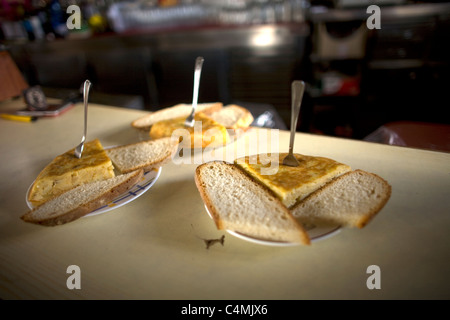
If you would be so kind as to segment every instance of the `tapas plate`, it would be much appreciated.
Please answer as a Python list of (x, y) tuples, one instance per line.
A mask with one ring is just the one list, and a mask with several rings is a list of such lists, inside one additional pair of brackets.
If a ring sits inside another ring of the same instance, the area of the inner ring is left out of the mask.
[[(338, 225), (314, 225), (303, 225), (310, 238), (311, 243), (326, 239), (331, 237), (339, 233), (342, 228)], [(289, 242), (273, 241), (255, 238), (235, 231), (229, 230), (225, 230), (230, 234), (236, 237), (246, 241), (261, 245), (272, 246), (279, 246), (283, 247), (300, 245), (301, 244)], [(205, 204), (205, 208), (210, 218), (212, 219), (212, 216)]]
[[(146, 172), (141, 180), (135, 184), (132, 188), (117, 197), (107, 204), (95, 210), (84, 216), (87, 217), (102, 214), (120, 207), (136, 199), (150, 189), (155, 183), (161, 174), (162, 168), (160, 168)], [(31, 184), (26, 194), (26, 200), (27, 206), (32, 210), (34, 206), (28, 201), (28, 197), (32, 184)]]

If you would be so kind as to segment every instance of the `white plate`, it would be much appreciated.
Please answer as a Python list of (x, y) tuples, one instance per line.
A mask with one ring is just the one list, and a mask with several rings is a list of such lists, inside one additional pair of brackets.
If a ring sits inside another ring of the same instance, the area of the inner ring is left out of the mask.
[[(107, 204), (95, 210), (84, 216), (85, 217), (101, 214), (120, 207), (136, 199), (152, 187), (159, 177), (162, 170), (161, 166), (159, 169), (146, 172), (141, 180), (135, 184), (132, 188), (122, 194)], [(32, 185), (31, 184), (26, 194), (26, 202), (29, 208), (33, 209), (34, 206), (28, 201), (28, 196)]]
[[(310, 242), (315, 242), (326, 239), (335, 235), (341, 231), (341, 227), (337, 225), (320, 225), (322, 226), (314, 225), (303, 225), (310, 238)], [(238, 238), (254, 243), (262, 245), (273, 246), (292, 246), (301, 245), (298, 243), (287, 242), (277, 241), (272, 241), (261, 239), (256, 238), (237, 232), (230, 230), (225, 230), (230, 234)], [(205, 208), (211, 219), (212, 217), (208, 209), (205, 204)]]

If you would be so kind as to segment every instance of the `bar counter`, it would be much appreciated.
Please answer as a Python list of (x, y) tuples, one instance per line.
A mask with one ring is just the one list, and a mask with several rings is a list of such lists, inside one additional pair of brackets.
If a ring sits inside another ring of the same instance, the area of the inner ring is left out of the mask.
[[(81, 140), (83, 129), (83, 106), (79, 103), (65, 113), (55, 118), (42, 118), (30, 123), (0, 119), (0, 173), (0, 299), (217, 299), (297, 300), (304, 299), (450, 299), (450, 154), (438, 152), (302, 133), (296, 133), (294, 152), (327, 157), (379, 175), (392, 185), (392, 194), (388, 203), (364, 229), (341, 229), (338, 233), (307, 246), (267, 246), (243, 240), (216, 228), (206, 211), (194, 182), (194, 172), (199, 162), (192, 157), (192, 163), (178, 164), (171, 162), (162, 167), (160, 176), (151, 188), (135, 200), (107, 213), (82, 218), (62, 226), (46, 227), (25, 223), (19, 217), (28, 210), (25, 198), (28, 188), (38, 174), (55, 156), (75, 147)], [(90, 104), (88, 120), (88, 140), (98, 138), (105, 147), (139, 141), (148, 137), (131, 127), (130, 122), (143, 115), (145, 111)], [(263, 137), (268, 130), (254, 127), (227, 147), (242, 152), (249, 148), (249, 136)], [(274, 151), (288, 151), (289, 131), (278, 131), (278, 141), (272, 141), (269, 147)], [(68, 283), (72, 265), (80, 267), (80, 288), (69, 289)], [(0, 103), (0, 112), (23, 107), (18, 100)], [(378, 267), (378, 288), (370, 287), (373, 265)], [(224, 242), (207, 246), (204, 239), (219, 239), (224, 235)]]

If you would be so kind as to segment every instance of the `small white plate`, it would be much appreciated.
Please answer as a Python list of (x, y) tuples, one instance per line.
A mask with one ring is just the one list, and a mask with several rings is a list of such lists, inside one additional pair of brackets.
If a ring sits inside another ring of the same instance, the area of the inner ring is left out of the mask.
[[(310, 238), (310, 242), (315, 242), (326, 239), (340, 233), (341, 227), (337, 225), (323, 225), (319, 226), (315, 225), (303, 225)], [(301, 245), (298, 243), (287, 242), (277, 241), (272, 241), (261, 239), (256, 238), (237, 232), (230, 230), (225, 230), (230, 234), (234, 236), (243, 240), (262, 245), (273, 246), (280, 246), (284, 247), (289, 246), (294, 246)], [(211, 219), (212, 216), (205, 204), (205, 208)]]
[[(107, 204), (95, 210), (84, 216), (85, 217), (101, 214), (120, 207), (136, 199), (152, 187), (159, 177), (163, 168), (160, 168), (146, 172), (141, 180), (135, 184), (132, 188), (122, 194)], [(32, 185), (31, 184), (26, 194), (26, 202), (29, 208), (32, 209), (35, 207), (28, 201), (28, 196)]]

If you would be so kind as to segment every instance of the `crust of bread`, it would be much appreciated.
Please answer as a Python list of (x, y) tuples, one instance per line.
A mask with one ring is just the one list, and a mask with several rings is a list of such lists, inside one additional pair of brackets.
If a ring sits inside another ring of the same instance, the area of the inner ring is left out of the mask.
[(357, 169), (344, 174), (336, 178), (312, 193), (292, 208), (291, 211), (294, 216), (302, 221), (312, 223), (329, 223), (336, 224), (347, 227), (352, 227), (361, 228), (365, 227), (386, 204), (390, 198), (392, 189), (389, 183), (378, 175)]
[[(161, 109), (143, 116), (135, 120), (130, 125), (136, 129), (149, 130), (152, 125), (157, 122), (183, 116), (187, 117), (190, 113), (192, 106), (189, 104), (178, 104), (173, 106)], [(210, 103), (201, 103), (197, 105), (196, 111), (200, 111), (207, 114), (220, 110), (224, 105), (220, 102), (212, 102)]]
[(250, 126), (254, 120), (253, 116), (249, 110), (241, 106), (235, 104), (231, 104), (225, 106), (218, 111), (211, 114), (211, 118), (225, 126), (228, 129), (233, 129), (235, 130), (240, 129), (247, 130)]
[[(196, 168), (195, 177), (195, 182), (204, 203), (211, 215), (218, 230), (222, 230), (229, 229), (253, 237), (271, 241), (294, 242), (306, 245), (310, 244), (309, 236), (299, 222), (293, 217), (291, 213), (281, 202), (281, 201), (266, 188), (252, 179), (238, 168), (236, 165), (220, 161), (213, 161), (201, 165)], [(231, 196), (226, 199), (222, 196), (230, 195), (236, 187), (245, 185), (252, 193), (254, 201), (247, 211), (243, 212), (236, 212), (247, 200), (250, 204), (251, 199), (239, 199), (241, 195)], [(209, 167), (213, 170), (222, 171), (214, 166), (221, 166), (225, 168), (227, 172), (221, 172), (219, 176), (226, 175), (222, 178), (230, 182), (216, 190), (210, 190), (215, 188), (221, 183), (217, 181), (213, 182), (214, 187), (208, 183), (208, 177), (203, 176), (208, 174), (205, 169)], [(229, 221), (226, 216), (231, 210), (222, 208), (229, 206), (233, 206), (232, 210), (238, 216), (237, 220), (241, 219), (246, 221)], [(277, 230), (274, 226), (277, 219), (284, 222), (287, 227), (281, 232), (273, 232)], [(253, 210), (253, 204), (257, 205), (262, 203), (266, 200), (270, 207), (266, 207), (262, 210), (257, 209)], [(272, 221), (269, 223), (248, 223), (247, 219), (253, 220)], [(228, 202), (231, 198), (232, 203)]]
[[(121, 194), (125, 192), (138, 182), (143, 176), (143, 170), (138, 170), (127, 175), (126, 179), (108, 189), (102, 191), (99, 195), (90, 198), (86, 202), (82, 202), (74, 204), (74, 207), (65, 211), (60, 211), (59, 208), (52, 210), (53, 206), (64, 197), (71, 195), (77, 196), (76, 195), (81, 192), (89, 192), (93, 189), (99, 188), (110, 180), (112, 179), (116, 179), (117, 177), (105, 180), (86, 184), (79, 186), (53, 198), (48, 201), (24, 214), (21, 218), (23, 221), (35, 224), (47, 226), (55, 226), (65, 224), (73, 221), (82, 217), (96, 209), (108, 203)], [(46, 211), (45, 217), (42, 217), (42, 211)]]
[(146, 172), (162, 166), (171, 160), (171, 158), (177, 150), (179, 142), (169, 137), (152, 140), (148, 140), (119, 146), (105, 150), (116, 168), (118, 170), (123, 174), (137, 170), (142, 169)]

